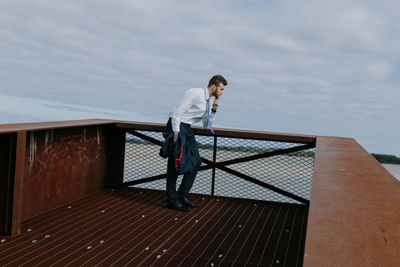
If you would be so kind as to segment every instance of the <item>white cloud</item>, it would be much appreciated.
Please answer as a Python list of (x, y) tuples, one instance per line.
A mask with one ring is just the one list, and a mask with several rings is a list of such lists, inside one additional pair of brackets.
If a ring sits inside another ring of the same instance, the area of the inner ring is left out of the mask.
[[(67, 113), (69, 117), (93, 115), (136, 117), (161, 122), (182, 93), (189, 87), (205, 86), (211, 75), (217, 73), (225, 75), (229, 82), (216, 123), (216, 125), (273, 131), (284, 131), (354, 137), (372, 152), (400, 153), (400, 149), (388, 135), (399, 131), (396, 120), (400, 111), (396, 100), (400, 97), (398, 89), (399, 81), (392, 78), (400, 59), (400, 30), (397, 26), (397, 12), (399, 5), (397, 1), (306, 1), (209, 1), (187, 2), (183, 1), (73, 0), (64, 2), (44, 0), (0, 1), (0, 94), (17, 97), (24, 104), (12, 115), (17, 118), (50, 120)], [(58, 102), (51, 106), (35, 102), (41, 108), (34, 108), (23, 99), (29, 99)], [(52, 109), (52, 115), (43, 110)], [(379, 141), (371, 141), (379, 135)]]
[(368, 64), (365, 68), (365, 73), (370, 79), (374, 79), (378, 81), (379, 82), (383, 82), (391, 75), (394, 70), (394, 66), (392, 61), (392, 63), (386, 62), (380, 61), (382, 62), (375, 62)]
[(24, 122), (35, 121), (55, 121), (83, 119), (101, 118), (123, 120), (132, 120), (133, 117), (138, 121), (148, 121), (152, 119), (152, 116), (144, 116), (137, 113), (92, 106), (87, 106), (71, 104), (56, 101), (52, 101), (33, 98), (0, 95), (0, 113), (2, 116), (2, 123)]

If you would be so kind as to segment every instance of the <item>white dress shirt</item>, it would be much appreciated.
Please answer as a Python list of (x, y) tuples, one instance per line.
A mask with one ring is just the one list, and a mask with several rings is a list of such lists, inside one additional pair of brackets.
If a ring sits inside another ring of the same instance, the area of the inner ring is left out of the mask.
[[(205, 128), (209, 127), (207, 118), (206, 107), (206, 100), (210, 98), (207, 88), (190, 88), (185, 94), (182, 100), (178, 105), (173, 108), (169, 115), (172, 119), (172, 127), (173, 131), (180, 131), (180, 122), (186, 123), (191, 125), (198, 122), (203, 121), (203, 127)], [(212, 125), (214, 118), (214, 114), (210, 111), (210, 121)], [(212, 104), (210, 100), (210, 108), (211, 110)]]

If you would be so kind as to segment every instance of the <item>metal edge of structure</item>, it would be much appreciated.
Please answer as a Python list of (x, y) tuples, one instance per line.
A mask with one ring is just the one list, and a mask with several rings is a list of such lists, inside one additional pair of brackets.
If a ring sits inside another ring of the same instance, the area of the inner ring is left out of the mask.
[(76, 127), (91, 126), (107, 124), (114, 124), (120, 121), (116, 120), (94, 119), (87, 119), (83, 120), (75, 120), (63, 121), (41, 122), (26, 123), (6, 124), (0, 124), (0, 134), (7, 133), (11, 133), (21, 131), (30, 131), (41, 130), (54, 129), (63, 128)]
[[(217, 128), (213, 128), (216, 136), (221, 137), (248, 138), (275, 141), (289, 142), (298, 143), (315, 143), (316, 140), (316, 136), (312, 135), (297, 134), (281, 133), (261, 131), (245, 130), (239, 129)], [(164, 131), (165, 127), (165, 124), (155, 123), (147, 123), (131, 121), (121, 121), (116, 123), (116, 127), (123, 128), (131, 128), (139, 130), (160, 131)], [(192, 127), (195, 134), (207, 135), (212, 136), (212, 134), (209, 129), (206, 129), (202, 127)]]
[(400, 183), (363, 148), (353, 138), (323, 137), (317, 137), (316, 152), (306, 239), (304, 266), (400, 266)]
[[(0, 133), (8, 133), (22, 131), (28, 131), (52, 129), (74, 127), (88, 126), (92, 125), (113, 124), (118, 128), (134, 128), (138, 130), (142, 130), (163, 131), (165, 128), (165, 124), (130, 121), (111, 120), (103, 119), (87, 119), (83, 120), (58, 121), (48, 122), (21, 123), (13, 124), (4, 124), (0, 125)], [(281, 133), (261, 131), (257, 131), (237, 129), (215, 128), (214, 130), (216, 135), (223, 137), (251, 138), (275, 141), (283, 141), (299, 143), (315, 143), (316, 136), (312, 135)], [(193, 127), (195, 133), (205, 135), (212, 135), (209, 130), (201, 127)]]

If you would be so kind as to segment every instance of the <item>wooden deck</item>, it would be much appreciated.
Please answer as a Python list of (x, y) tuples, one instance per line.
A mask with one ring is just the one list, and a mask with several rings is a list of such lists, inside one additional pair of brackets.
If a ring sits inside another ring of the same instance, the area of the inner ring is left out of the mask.
[(14, 238), (8, 237), (0, 237), (0, 266), (162, 266), (302, 266), (303, 259), (308, 209), (305, 205), (300, 205), (196, 195), (191, 196), (192, 201), (199, 203), (200, 207), (187, 213), (166, 209), (165, 192), (127, 188), (125, 189), (105, 189), (22, 222), (22, 235)]

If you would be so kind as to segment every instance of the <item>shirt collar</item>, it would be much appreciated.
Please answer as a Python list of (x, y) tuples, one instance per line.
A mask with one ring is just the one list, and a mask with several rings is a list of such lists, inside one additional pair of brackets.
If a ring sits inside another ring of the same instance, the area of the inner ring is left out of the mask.
[(210, 99), (210, 97), (209, 93), (207, 89), (207, 86), (204, 90), (205, 94), (205, 98), (206, 100)]

